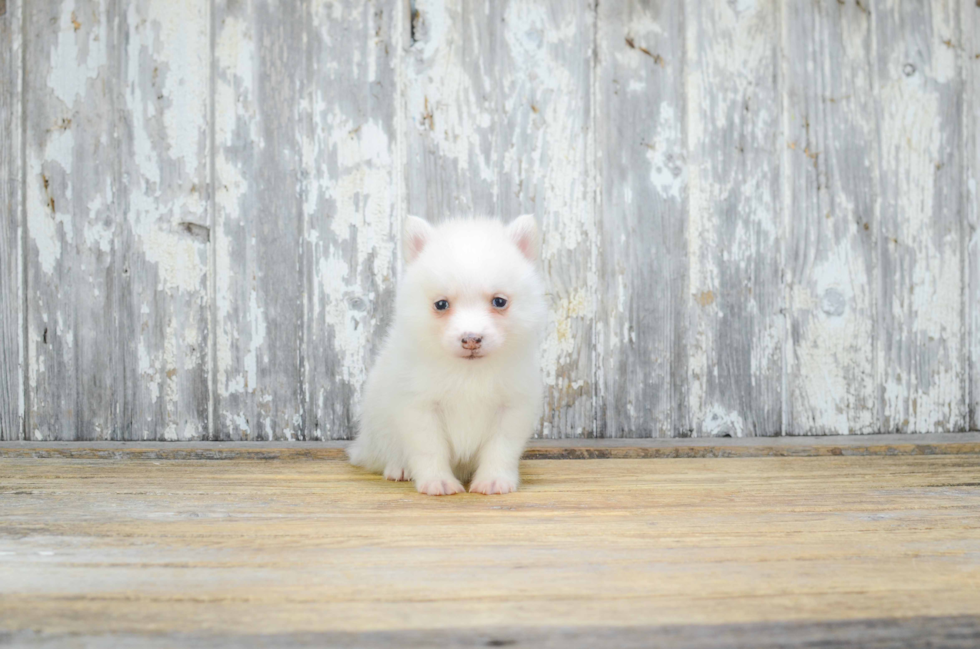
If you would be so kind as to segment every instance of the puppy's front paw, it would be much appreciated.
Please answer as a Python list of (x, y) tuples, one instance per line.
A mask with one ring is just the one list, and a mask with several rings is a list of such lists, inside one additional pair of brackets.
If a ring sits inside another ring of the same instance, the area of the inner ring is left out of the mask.
[(416, 487), (419, 493), (435, 496), (451, 495), (465, 492), (463, 485), (453, 477), (447, 477), (445, 478), (436, 478), (420, 480), (416, 480)]
[(387, 466), (384, 471), (384, 477), (390, 481), (408, 481), (410, 478), (407, 470), (397, 465), (392, 464)]
[(479, 493), (487, 495), (504, 494), (516, 492), (518, 484), (516, 479), (505, 477), (495, 477), (483, 479), (475, 479), (470, 483), (469, 492), (474, 493)]

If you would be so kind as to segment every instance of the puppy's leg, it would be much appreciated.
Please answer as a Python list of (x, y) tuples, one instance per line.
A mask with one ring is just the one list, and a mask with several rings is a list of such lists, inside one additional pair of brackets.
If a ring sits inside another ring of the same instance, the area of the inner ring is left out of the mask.
[(519, 461), (527, 440), (531, 435), (538, 416), (533, 407), (516, 407), (506, 409), (500, 419), (498, 428), (481, 450), (477, 469), (469, 487), (470, 492), (486, 494), (504, 494), (516, 491), (519, 483)]
[(449, 495), (465, 492), (464, 488), (454, 475), (450, 463), (450, 450), (448, 442), (441, 430), (440, 423), (433, 409), (421, 408), (411, 408), (405, 412), (399, 426), (406, 453), (409, 471), (418, 491), (430, 495)]
[(390, 462), (384, 469), (383, 474), (386, 479), (390, 481), (406, 481), (410, 480), (410, 476), (407, 470), (399, 462)]

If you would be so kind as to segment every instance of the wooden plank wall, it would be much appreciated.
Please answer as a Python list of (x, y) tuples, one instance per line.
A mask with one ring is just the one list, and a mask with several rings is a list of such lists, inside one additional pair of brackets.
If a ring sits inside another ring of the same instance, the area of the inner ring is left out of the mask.
[(957, 431), (980, 428), (980, 196), (980, 4), (955, 0), (689, 0), (328, 1), (214, 0), (5, 0), (0, 32), (0, 439), (342, 439), (350, 436), (365, 375), (391, 315), (400, 224), (407, 213), (439, 221), (455, 214), (535, 215), (544, 230), (543, 266), (550, 283), (551, 318), (542, 349), (547, 395), (542, 437), (728, 436)]

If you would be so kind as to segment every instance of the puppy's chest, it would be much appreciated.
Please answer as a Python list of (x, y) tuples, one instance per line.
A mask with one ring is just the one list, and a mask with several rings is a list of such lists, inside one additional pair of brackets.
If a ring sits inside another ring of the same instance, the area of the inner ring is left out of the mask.
[(439, 405), (444, 432), (458, 456), (465, 457), (476, 451), (480, 446), (496, 429), (503, 410), (503, 403), (498, 400), (464, 399), (446, 400)]

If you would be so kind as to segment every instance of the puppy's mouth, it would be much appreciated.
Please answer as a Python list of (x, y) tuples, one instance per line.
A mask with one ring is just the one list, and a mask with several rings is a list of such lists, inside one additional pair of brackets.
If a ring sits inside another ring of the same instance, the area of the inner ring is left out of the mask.
[(475, 351), (472, 351), (467, 355), (460, 357), (467, 360), (472, 360), (481, 358), (483, 354), (480, 354)]

